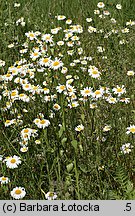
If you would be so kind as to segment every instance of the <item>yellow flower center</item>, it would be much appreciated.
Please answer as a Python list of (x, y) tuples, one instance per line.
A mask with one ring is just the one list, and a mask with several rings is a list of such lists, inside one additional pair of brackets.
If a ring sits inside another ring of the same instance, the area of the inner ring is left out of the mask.
[(130, 132), (135, 133), (135, 128), (130, 128)]
[(122, 90), (123, 89), (119, 88), (118, 87), (117, 92), (122, 92)]
[(66, 89), (65, 88), (64, 84), (63, 86), (60, 86), (61, 91), (62, 90)]
[(10, 120), (6, 120), (6, 123), (10, 123)]
[(18, 95), (21, 97), (24, 97), (24, 94), (23, 93)]
[(19, 189), (18, 188), (15, 192), (15, 194), (19, 195), (20, 194), (23, 192)]
[(34, 34), (32, 33), (29, 34), (30, 37), (34, 37)]
[(45, 124), (46, 121), (45, 120), (41, 120), (40, 122), (41, 124)]
[(49, 40), (50, 38), (50, 36), (46, 36), (46, 40)]
[(115, 101), (115, 98), (110, 98), (110, 101)]
[(13, 92), (12, 91), (11, 96), (16, 96), (18, 94), (15, 92)]
[(95, 75), (98, 74), (98, 71), (95, 70), (91, 72)]
[(53, 197), (54, 195), (53, 191), (52, 193), (51, 191), (49, 194), (49, 197)]
[(5, 181), (6, 181), (7, 178), (6, 177), (2, 177), (2, 180)]
[(56, 104), (55, 106), (54, 104), (54, 108), (57, 109), (60, 107)]
[(28, 129), (24, 129), (24, 133), (28, 133), (30, 131)]
[(27, 84), (26, 83), (25, 88), (29, 88), (29, 85)]
[(10, 74), (6, 74), (6, 77), (10, 77), (12, 75)]
[(57, 61), (53, 63), (53, 66), (58, 66), (60, 63)]
[(90, 90), (85, 90), (86, 95), (87, 94), (90, 93)]
[(96, 90), (95, 93), (96, 95), (101, 94), (100, 90)]
[(43, 61), (43, 63), (46, 63), (50, 60), (48, 58), (44, 58)]
[(13, 160), (12, 158), (10, 162), (13, 164), (16, 162), (16, 159), (13, 158)]

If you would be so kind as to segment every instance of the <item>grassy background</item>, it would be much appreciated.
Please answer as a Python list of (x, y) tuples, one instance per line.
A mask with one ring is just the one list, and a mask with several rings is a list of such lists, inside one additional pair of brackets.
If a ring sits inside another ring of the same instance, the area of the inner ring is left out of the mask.
[[(23, 184), (28, 192), (27, 199), (44, 199), (44, 195), (41, 191), (41, 187), (46, 192), (52, 189), (58, 192), (59, 199), (124, 199), (132, 199), (132, 184), (135, 185), (134, 164), (134, 156), (121, 158), (118, 153), (122, 142), (127, 141), (124, 136), (125, 130), (134, 120), (134, 85), (133, 81), (124, 76), (127, 69), (134, 69), (135, 60), (135, 34), (133, 30), (130, 37), (131, 41), (129, 46), (119, 47), (117, 38), (112, 38), (107, 45), (106, 55), (109, 56), (107, 63), (102, 63), (101, 68), (106, 68), (107, 72), (112, 71), (111, 74), (106, 73), (101, 81), (101, 85), (113, 87), (115, 83), (120, 84), (125, 84), (128, 89), (128, 93), (131, 97), (131, 102), (128, 106), (124, 105), (118, 105), (113, 107), (102, 103), (96, 111), (91, 110), (89, 111), (87, 105), (80, 108), (77, 112), (73, 110), (72, 114), (65, 112), (67, 126), (72, 122), (70, 129), (66, 131), (66, 137), (68, 137), (68, 144), (63, 147), (60, 140), (65, 137), (57, 138), (58, 130), (50, 129), (48, 133), (53, 135), (48, 137), (50, 145), (44, 146), (47, 141), (43, 139), (46, 135), (42, 133), (42, 146), (36, 146), (30, 145), (30, 149), (25, 159), (26, 163), (22, 165), (21, 170), (6, 171), (5, 167), (1, 165), (2, 173), (9, 176), (11, 175), (15, 182), (7, 189), (1, 188), (0, 199), (10, 199), (8, 190), (14, 186)], [(55, 16), (61, 14), (73, 20), (74, 23), (81, 24), (86, 28), (86, 17), (93, 17), (93, 12), (98, 2), (97, 0), (42, 0), (33, 0), (29, 1), (25, 0), (20, 1), (21, 6), (15, 10), (14, 5), (14, 1), (9, 0), (5, 2), (1, 0), (0, 19), (0, 49), (1, 47), (0, 59), (6, 60), (6, 68), (19, 59), (19, 52), (20, 46), (25, 39), (25, 32), (38, 30), (44, 32), (49, 30), (54, 27), (59, 25), (58, 21), (53, 19)], [(125, 22), (131, 20), (135, 20), (135, 7), (134, 0), (109, 0), (104, 2), (113, 16), (120, 24), (125, 26)], [(87, 129), (84, 135), (76, 138), (80, 144), (82, 144), (87, 147), (82, 154), (79, 150), (74, 151), (73, 147), (68, 145), (71, 141), (72, 134), (72, 130), (77, 123), (77, 119), (75, 119), (75, 115), (82, 119), (82, 123), (86, 124)], [(94, 55), (94, 51), (99, 44), (106, 46), (106, 42), (101, 38), (94, 36), (90, 37), (86, 31), (84, 39), (82, 35), (81, 40), (84, 44), (87, 54)], [(10, 144), (11, 138), (17, 136), (18, 131), (13, 131), (8, 130), (1, 136), (1, 145), (2, 155), (15, 154), (14, 150)], [(98, 134), (101, 138), (103, 134), (100, 129), (105, 122), (114, 126), (114, 128), (107, 137), (107, 141), (99, 144), (95, 137)], [(20, 26), (16, 27), (15, 23), (22, 15), (27, 23), (25, 27)], [(120, 2), (123, 8), (120, 12), (115, 10), (115, 5)], [(7, 46), (12, 42), (17, 43), (14, 49), (8, 49)], [(105, 170), (99, 172), (98, 167), (105, 164)], [(98, 64), (100, 57), (95, 57), (93, 64)], [(1, 115), (2, 122), (7, 117), (2, 114)], [(33, 110), (31, 110), (31, 120), (34, 114)], [(1, 133), (3, 130), (3, 123), (1, 123)], [(57, 122), (55, 118), (54, 125), (54, 129)], [(102, 29), (102, 23), (98, 24)], [(95, 26), (99, 23), (95, 21)], [(96, 130), (96, 135), (92, 133)], [(44, 108), (41, 107), (40, 112)], [(84, 113), (84, 117), (80, 114)], [(100, 84), (97, 81), (97, 86)], [(132, 143), (132, 136), (130, 139)], [(72, 163), (74, 167), (72, 170)], [(106, 25), (104, 28), (108, 28)]]

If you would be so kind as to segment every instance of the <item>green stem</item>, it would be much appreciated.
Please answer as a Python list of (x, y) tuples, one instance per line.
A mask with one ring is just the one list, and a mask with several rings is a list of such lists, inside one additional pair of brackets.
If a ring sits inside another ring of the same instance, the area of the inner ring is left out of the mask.
[(79, 186), (79, 174), (77, 169), (76, 158), (75, 156), (74, 158), (74, 166), (75, 172), (76, 182), (77, 192), (78, 200), (80, 200)]

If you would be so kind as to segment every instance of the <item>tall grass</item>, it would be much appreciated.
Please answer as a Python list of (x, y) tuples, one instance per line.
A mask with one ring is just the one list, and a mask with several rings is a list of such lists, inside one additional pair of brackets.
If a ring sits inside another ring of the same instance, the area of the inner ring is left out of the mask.
[[(1, 0), (0, 23), (1, 27), (0, 42), (1, 51), (0, 58), (6, 63), (5, 66), (1, 66), (1, 96), (0, 105), (1, 109), (0, 120), (0, 153), (2, 156), (0, 176), (7, 176), (11, 181), (7, 184), (1, 184), (0, 191), (0, 199), (12, 199), (10, 192), (17, 186), (25, 187), (26, 193), (25, 199), (45, 199), (45, 194), (49, 191), (55, 191), (59, 199), (135, 199), (135, 180), (134, 155), (135, 151), (134, 142), (134, 133), (126, 134), (127, 127), (135, 124), (135, 115), (134, 76), (128, 76), (127, 72), (131, 70), (135, 71), (135, 56), (134, 52), (135, 46), (135, 26), (126, 26), (126, 22), (135, 19), (135, 8), (133, 0), (118, 1), (114, 0), (104, 1), (106, 9), (110, 12), (111, 16), (108, 16), (104, 19), (93, 13), (97, 8), (98, 0), (76, 0), (72, 1), (56, 0), (20, 1), (21, 6), (15, 9), (13, 1), (9, 0), (5, 2)], [(59, 21), (55, 16), (64, 15), (73, 21), (71, 25), (80, 24), (83, 28), (83, 32), (76, 35), (80, 37), (81, 46), (74, 45), (75, 53), (71, 56), (67, 54), (68, 47), (65, 45), (61, 48), (56, 45), (51, 47), (47, 43), (48, 49), (47, 53), (53, 61), (56, 57), (60, 58), (68, 70), (67, 74), (61, 73), (61, 66), (58, 70), (46, 69), (42, 73), (37, 71), (38, 67), (37, 64), (38, 60), (32, 60), (29, 55), (32, 51), (33, 47), (40, 46), (35, 42), (31, 41), (26, 37), (25, 33), (31, 31), (39, 31), (43, 34), (50, 33), (51, 29), (59, 26), (63, 29), (57, 34), (52, 36), (55, 43), (63, 39), (65, 34), (63, 30), (70, 27), (63, 20)], [(48, 102), (43, 101), (45, 94), (26, 92), (20, 84), (14, 82), (14, 79), (8, 82), (4, 80), (4, 76), (10, 71), (9, 67), (14, 65), (16, 67), (24, 55), (27, 62), (35, 65), (34, 78), (30, 78), (28, 74), (22, 78), (27, 78), (32, 85), (38, 85), (44, 88), (43, 81), (46, 81), (46, 87), (51, 91), (46, 95), (54, 96), (54, 99)], [(66, 75), (71, 75), (73, 79), (72, 87), (76, 88), (76, 100), (80, 105), (76, 107), (71, 107), (72, 98), (68, 91), (65, 94), (56, 92), (56, 88), (61, 84), (65, 85), (72, 80)], [(31, 128), (37, 130), (38, 137), (31, 137), (28, 143), (28, 152), (20, 152), (21, 131), (25, 128)], [(81, 95), (80, 91), (87, 87), (91, 87), (93, 92), (101, 88), (105, 90), (103, 94), (98, 100), (95, 96), (85, 98)], [(16, 155), (21, 159), (22, 163), (15, 169), (11, 169), (7, 167), (4, 161), (5, 157)], [(12, 101), (11, 94), (11, 90), (17, 90), (21, 93), (25, 93), (31, 98), (29, 103), (18, 100)], [(50, 125), (44, 129), (38, 128), (33, 122), (35, 118), (41, 118), (49, 119)], [(88, 70), (90, 65), (97, 67), (101, 74), (101, 79), (96, 79), (88, 75)], [(126, 90), (124, 94), (120, 95), (114, 94), (113, 90), (117, 85)], [(132, 147), (130, 153), (126, 153), (120, 149), (126, 143), (130, 143)], [(20, 54), (24, 41), (29, 44), (28, 52), (23, 55)], [(117, 98), (117, 103), (112, 104), (107, 101), (110, 94)], [(88, 26), (96, 27), (100, 33), (88, 33)], [(20, 25), (16, 26), (16, 21), (24, 16), (25, 26)], [(16, 119), (16, 123), (6, 128), (5, 122), (12, 119)], [(112, 33), (108, 38), (104, 38), (104, 35), (113, 30), (118, 30), (118, 33)], [(85, 129), (79, 132), (74, 129), (82, 124)], [(60, 110), (56, 110), (52, 107), (56, 103), (60, 105)], [(126, 27), (130, 29), (128, 33), (123, 33), (120, 31)], [(78, 47), (83, 48), (84, 52), (79, 55), (77, 51)], [(97, 47), (101, 46), (106, 50), (102, 52), (98, 52)], [(78, 59), (81, 61), (73, 66), (69, 64)], [(115, 9), (118, 3), (123, 5), (121, 10)], [(117, 23), (113, 25), (110, 21), (111, 18), (115, 18)], [(93, 19), (91, 23), (85, 21), (89, 16)], [(7, 108), (7, 101), (13, 102), (11, 107)], [(9, 95), (4, 96), (5, 90), (8, 90)], [(15, 44), (12, 49), (7, 46), (11, 44)], [(110, 127), (108, 131), (104, 129), (106, 125)], [(84, 57), (92, 57), (91, 61)], [(86, 60), (87, 65), (80, 62)], [(129, 98), (129, 102), (126, 103), (125, 98)], [(54, 117), (50, 117), (53, 112)], [(59, 56), (61, 52), (63, 57)], [(123, 44), (119, 43), (124, 40)], [(124, 98), (123, 102), (120, 100)]]

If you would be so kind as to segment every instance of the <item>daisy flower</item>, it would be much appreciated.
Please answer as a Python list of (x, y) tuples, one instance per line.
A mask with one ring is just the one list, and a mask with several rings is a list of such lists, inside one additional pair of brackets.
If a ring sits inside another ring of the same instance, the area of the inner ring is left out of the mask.
[(103, 14), (107, 16), (110, 15), (110, 12), (106, 10), (102, 12), (104, 13)]
[(34, 32), (32, 31), (31, 33), (30, 31), (27, 33), (24, 34), (31, 40), (34, 40), (36, 37)]
[(16, 90), (12, 90), (10, 95), (11, 97), (11, 99), (17, 97), (18, 97), (18, 90), (14, 89)]
[(28, 151), (28, 147), (26, 146), (24, 146), (20, 148), (20, 150), (23, 154), (24, 153)]
[(0, 67), (5, 66), (5, 61), (4, 61), (0, 59)]
[(122, 5), (121, 4), (117, 4), (116, 7), (116, 9), (121, 10), (122, 9)]
[(95, 27), (89, 26), (88, 29), (89, 34), (90, 33), (97, 32), (97, 29)]
[(66, 89), (67, 87), (68, 95), (71, 96), (76, 92), (76, 91), (75, 87), (67, 84)]
[(30, 55), (30, 58), (32, 58), (32, 60), (36, 60), (41, 54), (40, 52), (36, 51), (34, 53), (33, 51)]
[(17, 168), (20, 163), (21, 165), (21, 159), (20, 161), (21, 158), (15, 155), (14, 156), (8, 157), (5, 159), (4, 160), (6, 164), (7, 167), (11, 169)]
[(55, 110), (59, 110), (61, 108), (56, 102), (53, 106), (54, 111)]
[(89, 70), (88, 68), (88, 72), (91, 77), (95, 78), (99, 78), (101, 74), (96, 67), (92, 66), (91, 66)]
[(67, 19), (66, 22), (66, 24), (70, 25), (72, 22), (72, 20), (71, 19)]
[(26, 192), (24, 188), (22, 187), (15, 187), (11, 192), (11, 196), (15, 199), (22, 199), (26, 194)]
[(63, 20), (67, 17), (63, 15), (62, 15), (58, 15), (56, 18), (59, 20)]
[(47, 94), (51, 91), (49, 89), (45, 87), (44, 89), (43, 87), (43, 93), (46, 94)]
[(81, 95), (85, 97), (88, 96), (92, 95), (92, 88), (88, 87), (84, 88), (83, 90), (79, 90), (81, 91)]
[(110, 96), (105, 100), (111, 104), (113, 104), (117, 103), (117, 98), (115, 98)]
[(56, 87), (56, 89), (58, 93), (62, 93), (66, 88), (66, 86), (64, 85), (60, 85)]
[(10, 178), (2, 176), (1, 178), (0, 176), (0, 180), (1, 184), (6, 184), (11, 181), (8, 179)]
[(106, 132), (111, 130), (111, 126), (110, 125), (106, 125), (103, 129), (103, 132)]
[(60, 28), (53, 28), (55, 29), (51, 29), (51, 33), (53, 34), (57, 34), (59, 32)]
[(94, 93), (93, 91), (93, 95), (95, 98), (99, 98), (103, 96), (104, 91), (101, 87), (100, 89), (95, 91)]
[(32, 133), (32, 129), (28, 128), (24, 128), (21, 132), (21, 135), (22, 139), (26, 140), (30, 139), (30, 137)]
[(131, 70), (129, 71), (127, 71), (127, 75), (130, 76), (134, 76), (135, 72)]
[(129, 29), (127, 28), (125, 28), (120, 31), (123, 33), (129, 33)]
[(121, 98), (120, 100), (121, 102), (125, 102), (126, 104), (130, 103), (130, 98)]
[(131, 148), (133, 148), (133, 146), (129, 143), (125, 143), (127, 144), (122, 145), (121, 149), (120, 147), (122, 153), (127, 154), (129, 154), (131, 152)]
[(98, 15), (99, 13), (100, 15), (100, 11), (98, 10), (94, 10), (94, 14)]
[(130, 25), (131, 26), (135, 25), (135, 21), (131, 21), (131, 20), (128, 22), (126, 22), (126, 25)]
[(58, 41), (57, 44), (59, 46), (63, 46), (64, 45), (64, 41)]
[(35, 140), (36, 145), (37, 144), (41, 144), (41, 141), (39, 140)]
[(12, 120), (6, 120), (5, 123), (5, 127), (7, 127), (13, 124)]
[(72, 41), (68, 41), (67, 44), (68, 47), (73, 47), (74, 46), (74, 42)]
[(126, 92), (126, 88), (125, 90), (124, 85), (121, 86), (123, 87), (121, 87), (117, 85), (117, 87), (112, 89), (112, 92), (113, 90), (114, 94), (117, 94), (119, 96), (124, 93)]
[(102, 2), (99, 2), (97, 5), (98, 8), (104, 8), (105, 6), (106, 5)]
[(70, 104), (69, 105), (71, 108), (73, 108), (71, 107), (76, 108), (78, 105), (79, 107), (79, 105), (78, 101), (74, 101)]
[(21, 100), (25, 102), (29, 102), (30, 99), (26, 94), (23, 93), (19, 94), (19, 98), (18, 96), (19, 100)]
[(40, 120), (39, 128), (43, 128), (44, 130), (44, 128), (49, 126), (50, 125), (50, 121), (45, 119), (41, 119), (43, 120)]
[(63, 66), (62, 60), (61, 62), (57, 57), (53, 62), (52, 60), (51, 67), (52, 69), (56, 70)]
[(38, 128), (43, 128), (43, 129), (49, 126), (50, 124), (49, 120), (43, 119), (41, 120), (37, 118), (37, 120), (36, 118), (33, 122), (37, 125)]
[(22, 84), (22, 88), (26, 91), (32, 90), (30, 89), (32, 88), (30, 83), (25, 83), (27, 84)]
[(76, 127), (75, 128), (76, 131), (79, 132), (83, 130), (84, 130), (84, 126), (82, 124), (80, 125), (79, 125)]
[(105, 50), (102, 46), (98, 46), (97, 49), (99, 53), (101, 53), (105, 51)]
[(46, 42), (46, 43), (51, 42), (49, 43), (53, 42), (53, 36), (50, 34), (43, 34), (42, 36), (42, 40)]
[(97, 108), (97, 104), (95, 103), (91, 103), (90, 105), (90, 109), (94, 109)]
[(8, 73), (3, 76), (3, 77), (5, 81), (11, 81), (13, 79), (13, 75), (9, 73)]
[(112, 18), (111, 17), (111, 22), (114, 24), (117, 22), (116, 19)]
[(92, 18), (86, 18), (86, 21), (89, 22), (87, 23), (92, 22)]
[(53, 200), (57, 198), (56, 192), (49, 192), (45, 194), (46, 199), (49, 200)]
[(135, 125), (130, 125), (130, 127), (127, 127), (127, 131), (126, 134), (133, 133), (134, 135), (135, 131)]

